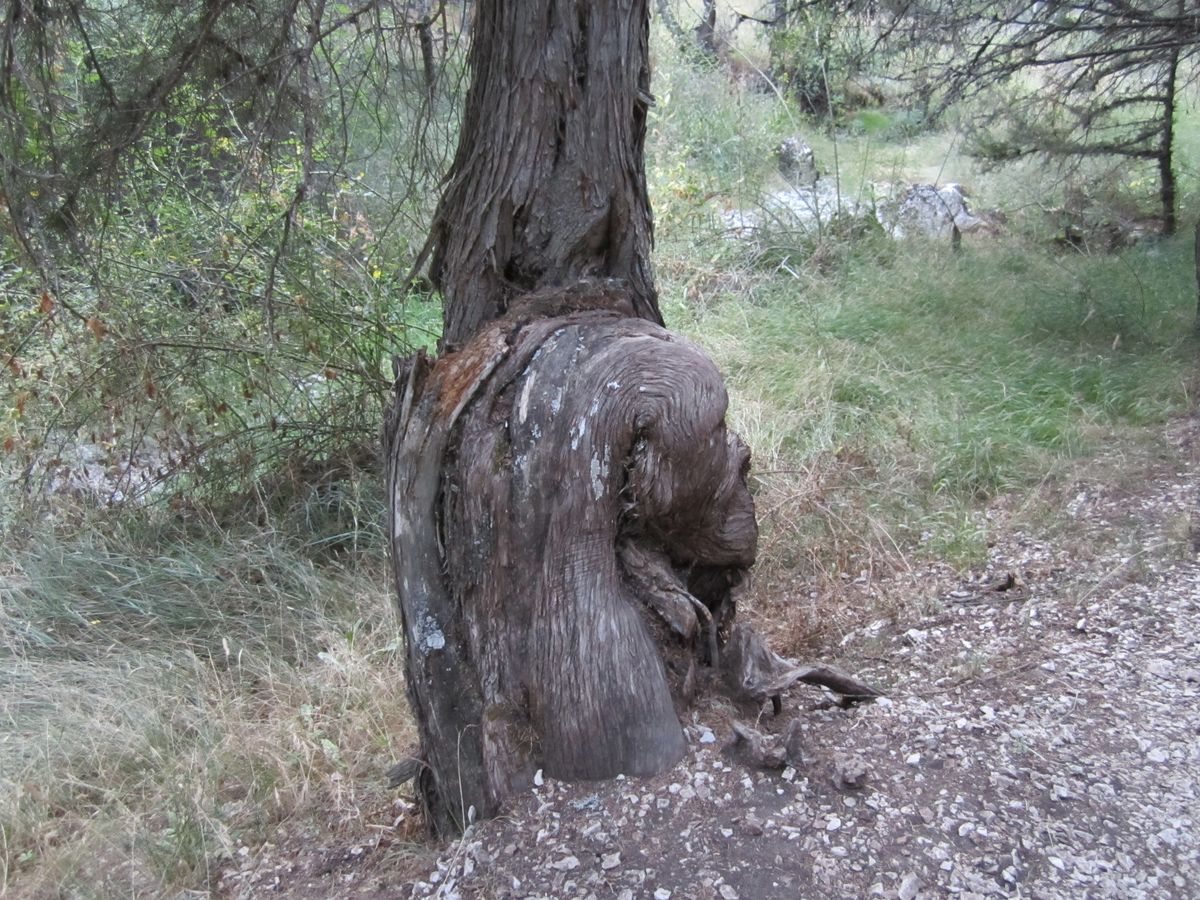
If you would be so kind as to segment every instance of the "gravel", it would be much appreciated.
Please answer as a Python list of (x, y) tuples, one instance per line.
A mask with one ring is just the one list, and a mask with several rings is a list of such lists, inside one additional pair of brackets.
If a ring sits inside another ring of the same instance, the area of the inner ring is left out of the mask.
[(1063, 506), (1072, 526), (1050, 537), (1014, 527), (1005, 497), (987, 512), (988, 531), (997, 536), (985, 566), (961, 576), (939, 563), (894, 579), (888, 596), (908, 593), (892, 615), (861, 623), (826, 651), (830, 661), (886, 689), (886, 698), (844, 710), (815, 688), (799, 685), (785, 696), (784, 714), (773, 718), (768, 705), (749, 726), (779, 741), (792, 730), (798, 747), (782, 769), (753, 770), (726, 753), (736, 713), (718, 698), (697, 706), (686, 725), (689, 752), (677, 767), (655, 778), (566, 785), (544, 774), (501, 818), (475, 824), (414, 880), (390, 860), (383, 838), (358, 855), (323, 847), (320, 867), (306, 863), (304, 851), (260, 855), (221, 883), (218, 893), (230, 896), (510, 898), (715, 898), (874, 897), (1189, 898), (1200, 894), (1200, 581), (1197, 465), (1200, 425), (1191, 419), (1170, 428), (1174, 452), (1103, 461), (1065, 491)]
[[(547, 778), (502, 819), (477, 824), (429, 877), (412, 886), (412, 897), (566, 898), (917, 897), (1163, 898), (1200, 896), (1200, 566), (1178, 535), (1198, 509), (1192, 448), (1196, 424), (1188, 422), (1171, 434), (1187, 464), (1153, 471), (1140, 487), (1078, 483), (1066, 504), (1078, 539), (1071, 548), (1016, 530), (996, 543), (985, 566), (923, 606), (923, 616), (869, 623), (841, 640), (839, 664), (888, 687), (886, 699), (843, 711), (811, 688), (794, 689), (778, 720), (765, 711), (755, 727), (778, 735), (798, 715), (807, 764), (778, 771), (750, 771), (720, 753), (730, 736), (729, 709), (718, 704), (698, 709), (688, 729), (690, 752), (675, 769), (657, 778), (572, 786)], [(463, 876), (462, 863), (474, 848), (492, 861)]]

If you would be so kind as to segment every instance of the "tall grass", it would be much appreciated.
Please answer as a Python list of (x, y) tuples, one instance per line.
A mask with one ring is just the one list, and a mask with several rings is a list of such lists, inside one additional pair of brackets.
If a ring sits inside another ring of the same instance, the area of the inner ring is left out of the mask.
[(707, 283), (704, 291), (677, 293), (671, 320), (709, 348), (730, 380), (733, 419), (755, 451), (755, 479), (764, 520), (764, 575), (828, 580), (910, 556), (939, 556), (964, 565), (981, 561), (989, 536), (981, 510), (1005, 493), (1033, 496), (1111, 442), (1190, 408), (1195, 385), (1194, 296), (1188, 239), (1179, 238), (1108, 257), (1054, 255), (1011, 241), (976, 244), (956, 255), (946, 247), (912, 244), (883, 259), (853, 250), (844, 266), (828, 278), (749, 269), (739, 278)]
[[(661, 173), (664, 158), (701, 161), (724, 157), (728, 133), (750, 125), (756, 130), (744, 146), (764, 155), (745, 164), (742, 181), (719, 176), (691, 195), (661, 181), (657, 189), (673, 215), (659, 219), (657, 271), (667, 321), (707, 347), (728, 377), (734, 422), (755, 451), (754, 482), (763, 530), (756, 599), (770, 616), (793, 622), (798, 642), (836, 627), (842, 614), (828, 598), (844, 580), (934, 557), (969, 566), (982, 560), (996, 524), (984, 511), (1001, 497), (1044, 524), (1056, 514), (1056, 491), (1096, 454), (1190, 408), (1194, 391), (1194, 278), (1189, 237), (1152, 241), (1114, 255), (1088, 255), (1054, 248), (1043, 209), (1062, 200), (1064, 184), (1023, 171), (980, 172), (951, 133), (907, 134), (860, 128), (852, 117), (833, 130), (776, 112), (778, 97), (736, 89), (713, 92), (708, 71), (683, 66), (672, 71), (670, 103), (652, 136), (651, 152)], [(961, 181), (972, 191), (978, 209), (1001, 204), (1013, 213), (1008, 231), (967, 238), (960, 254), (937, 242), (893, 242), (871, 229), (827, 229), (819, 238), (769, 231), (750, 244), (724, 236), (712, 209), (745, 205), (780, 185), (769, 151), (775, 140), (797, 129), (813, 144), (826, 180), (836, 177), (846, 196), (870, 195), (873, 184)], [(681, 122), (692, 115), (704, 129)], [(871, 611), (846, 609), (845, 618)]]
[(239, 848), (287, 842), (308, 822), (348, 840), (404, 835), (383, 774), (414, 738), (403, 691), (396, 626), (386, 593), (387, 579), (378, 541), (363, 534), (365, 553), (321, 562), (295, 519), (278, 521), (290, 529), (208, 522), (180, 525), (175, 515), (143, 511), (116, 515), (91, 511), (77, 529), (35, 524), (25, 538), (5, 541), (0, 563), (0, 888), (21, 895), (113, 896), (154, 895), (214, 887), (226, 867), (239, 868)]

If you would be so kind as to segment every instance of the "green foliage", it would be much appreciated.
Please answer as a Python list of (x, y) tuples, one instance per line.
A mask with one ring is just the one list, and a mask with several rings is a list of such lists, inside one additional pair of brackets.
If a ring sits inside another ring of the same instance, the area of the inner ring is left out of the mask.
[[(434, 345), (441, 326), (437, 298), (404, 282), (422, 242), (436, 182), (453, 141), (453, 60), (443, 68), (443, 88), (433, 108), (424, 86), (410, 82), (415, 61), (340, 19), (304, 78), (289, 69), (274, 103), (251, 87), (270, 83), (271, 68), (224, 73), (218, 62), (235, 52), (247, 67), (265, 42), (292, 38), (253, 26), (266, 5), (230, 11), (178, 86), (112, 150), (100, 183), (47, 156), (42, 162), (62, 169), (47, 180), (64, 186), (54, 198), (27, 196), (31, 210), (46, 198), (61, 206), (64, 191), (76, 197), (72, 229), (63, 235), (37, 230), (18, 217), (0, 241), (0, 329), (9, 377), (1, 397), (0, 444), (36, 488), (56, 478), (98, 494), (130, 496), (181, 470), (183, 491), (217, 500), (283, 465), (344, 456), (376, 441), (381, 409), (391, 384), (391, 357)], [(87, 22), (91, 50), (64, 21), (53, 26), (47, 59), (58, 60), (51, 88), (62, 111), (53, 128), (103, 129), (115, 111), (95, 96), (94, 79), (71, 80), (70, 73), (103, 70), (112, 92), (144, 90), (130, 73), (173, 64), (150, 44), (151, 31), (188, 24), (132, 4)], [(8, 140), (38, 141), (50, 124), (38, 120)], [(82, 471), (81, 444), (108, 476), (99, 480)]]
[[(980, 172), (963, 152), (959, 135), (929, 131), (920, 110), (862, 109), (838, 132), (815, 127), (771, 95), (728, 88), (721, 72), (669, 65), (649, 141), (652, 198), (658, 219), (657, 272), (668, 324), (684, 330), (711, 350), (728, 376), (735, 422), (753, 448), (763, 527), (762, 571), (800, 572), (809, 577), (870, 567), (874, 561), (927, 553), (971, 563), (985, 551), (988, 528), (980, 510), (1006, 495), (1040, 491), (1113, 439), (1187, 408), (1190, 401), (1194, 286), (1188, 241), (1148, 242), (1115, 255), (1056, 250), (1050, 239), (1061, 228), (1052, 204), (1072, 204), (1072, 183), (1054, 182), (1044, 166)], [(870, 194), (872, 183), (968, 181), (975, 211), (998, 205), (1010, 215), (1011, 234), (967, 237), (962, 254), (918, 242), (897, 244), (861, 216), (833, 216), (811, 228), (774, 215), (761, 198), (775, 187), (772, 150), (783, 136), (804, 133), (813, 145), (825, 179), (851, 198)], [(716, 209), (751, 209), (761, 221), (753, 241), (730, 240)], [(1114, 219), (1127, 214), (1117, 189), (1102, 193), (1094, 181), (1092, 205)], [(1179, 124), (1184, 149), (1194, 131), (1186, 118)]]
[(675, 46), (665, 41), (655, 49), (659, 62), (655, 83), (656, 104), (650, 109), (647, 146), (647, 177), (653, 196), (656, 224), (660, 230), (670, 232), (678, 226), (710, 232), (712, 203), (715, 196), (750, 197), (758, 191), (777, 144), (796, 128), (796, 120), (781, 108), (774, 97), (730, 85), (720, 70), (692, 66)]
[(861, 23), (838, 4), (806, 4), (789, 13), (784, 23), (771, 27), (768, 41), (772, 74), (796, 101), (802, 111), (820, 116), (830, 116), (850, 105), (857, 105), (862, 99), (857, 92), (848, 89), (848, 81), (863, 72), (866, 66), (868, 46)]
[[(935, 552), (983, 551), (983, 541), (962, 541), (964, 515), (1004, 494), (1031, 490), (1057, 469), (1099, 450), (1098, 437), (1161, 421), (1189, 406), (1192, 383), (1194, 293), (1189, 241), (1181, 240), (1129, 250), (1119, 257), (1053, 256), (1017, 243), (970, 248), (955, 256), (946, 248), (909, 245), (881, 259), (871, 242), (846, 242), (839, 264), (821, 274), (810, 265), (794, 276), (782, 269), (747, 271), (740, 281), (716, 281), (700, 303), (674, 306), (675, 321), (713, 352), (730, 379), (734, 420), (753, 446), (762, 491), (794, 497), (766, 522), (768, 532), (802, 523), (807, 556), (836, 559), (857, 543), (851, 556), (893, 553), (894, 548), (874, 546), (863, 518), (884, 523), (889, 543), (911, 547), (923, 542)], [(815, 481), (824, 502), (814, 507), (811, 486)], [(842, 557), (837, 566), (855, 571), (853, 562)]]

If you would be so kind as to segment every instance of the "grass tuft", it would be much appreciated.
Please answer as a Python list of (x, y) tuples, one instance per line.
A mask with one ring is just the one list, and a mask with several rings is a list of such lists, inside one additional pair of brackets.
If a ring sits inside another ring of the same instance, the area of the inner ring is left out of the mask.
[[(676, 259), (659, 266), (677, 280), (667, 286), (672, 323), (706, 346), (728, 377), (733, 421), (755, 451), (754, 476), (763, 528), (758, 597), (774, 617), (803, 624), (791, 629), (808, 641), (838, 629), (837, 602), (845, 581), (880, 568), (902, 569), (913, 559), (937, 557), (959, 565), (978, 564), (986, 553), (989, 525), (979, 512), (999, 497), (1022, 493), (1025, 515), (1050, 515), (1054, 487), (1111, 441), (1189, 410), (1194, 390), (1194, 287), (1189, 239), (1163, 240), (1110, 257), (1052, 253), (1012, 237), (972, 241), (957, 255), (947, 247), (912, 242), (880, 260), (869, 241), (842, 248), (844, 262), (827, 273), (761, 272), (747, 258), (741, 279), (713, 276)], [(778, 605), (778, 593), (807, 595), (813, 589), (825, 599), (810, 612)]]
[(0, 886), (49, 893), (69, 884), (73, 897), (212, 888), (241, 847), (287, 841), (291, 822), (312, 820), (339, 836), (371, 836), (393, 827), (397, 815), (383, 772), (415, 739), (403, 692), (396, 623), (388, 601), (386, 567), (377, 546), (348, 565), (316, 564), (300, 535), (263, 527), (181, 529), (158, 513), (125, 511), (119, 516), (91, 512), (85, 526), (71, 532), (33, 523), (25, 541), (6, 544), (0, 572)]

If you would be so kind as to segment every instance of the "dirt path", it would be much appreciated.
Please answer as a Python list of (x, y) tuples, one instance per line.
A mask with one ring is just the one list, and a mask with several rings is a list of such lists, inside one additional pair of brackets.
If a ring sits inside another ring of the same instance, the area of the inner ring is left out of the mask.
[[(871, 622), (842, 640), (840, 664), (887, 687), (888, 699), (852, 709), (822, 708), (816, 688), (799, 687), (786, 698), (782, 717), (762, 716), (758, 728), (779, 733), (793, 716), (801, 717), (805, 762), (781, 771), (750, 770), (722, 753), (732, 711), (715, 704), (698, 712), (688, 731), (692, 751), (678, 767), (660, 778), (574, 786), (545, 781), (501, 819), (477, 825), (415, 886), (390, 877), (384, 853), (336, 876), (277, 884), (273, 893), (334, 896), (664, 898), (991, 897), (1200, 897), (1200, 571), (1191, 532), (1197, 508), (1197, 424), (1191, 421), (1171, 428), (1172, 451), (1150, 460), (1109, 461), (1121, 477), (1074, 485), (1067, 507), (1078, 525), (1070, 548), (1043, 543), (1017, 532), (993, 546), (989, 566), (969, 582), (952, 585), (911, 620)], [(258, 895), (253, 882), (241, 882), (241, 896)]]

